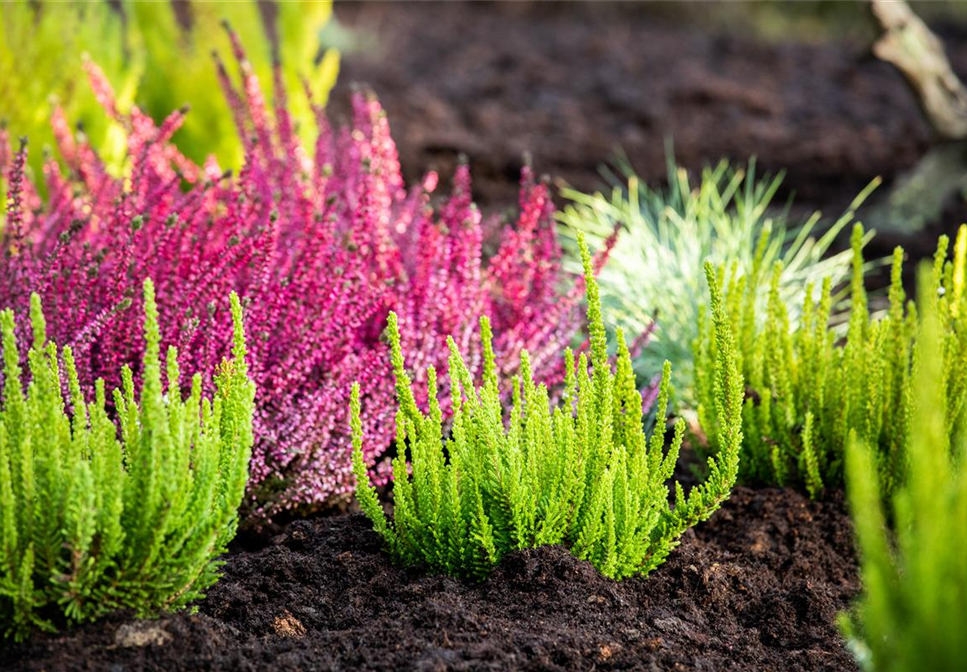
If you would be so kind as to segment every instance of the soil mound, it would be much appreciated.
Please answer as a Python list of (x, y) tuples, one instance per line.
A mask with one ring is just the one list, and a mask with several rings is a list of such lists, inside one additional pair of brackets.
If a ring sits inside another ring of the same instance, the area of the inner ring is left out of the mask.
[(360, 513), (295, 522), (256, 551), (238, 551), (226, 559), (225, 574), (194, 615), (181, 614), (142, 624), (120, 617), (55, 636), (46, 636), (0, 651), (0, 669), (9, 670), (370, 670), (666, 670), (670, 669), (855, 670), (834, 625), (835, 614), (846, 607), (859, 588), (849, 523), (839, 495), (818, 503), (786, 490), (738, 488), (722, 511), (687, 535), (668, 562), (647, 578), (613, 582), (557, 546), (512, 554), (485, 583), (471, 583), (393, 566), (382, 552), (367, 520)]

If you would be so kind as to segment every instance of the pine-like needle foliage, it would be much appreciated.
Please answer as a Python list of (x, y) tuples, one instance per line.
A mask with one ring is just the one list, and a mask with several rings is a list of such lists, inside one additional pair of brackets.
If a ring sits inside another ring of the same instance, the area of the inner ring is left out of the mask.
[[(948, 354), (951, 341), (945, 298), (938, 298), (932, 290), (935, 271), (921, 270), (920, 285), (928, 289), (920, 294), (919, 304), (923, 317), (919, 324), (914, 369), (910, 388), (909, 463), (906, 481), (889, 498), (876, 477), (880, 447), (857, 438), (850, 442), (846, 455), (847, 486), (861, 559), (861, 573), (864, 590), (852, 617), (844, 615), (840, 620), (862, 667), (880, 672), (950, 671), (967, 669), (967, 650), (964, 646), (964, 625), (967, 621), (967, 534), (967, 441), (962, 433), (951, 434), (950, 428), (962, 420), (951, 398)], [(885, 523), (890, 514), (894, 533)]]
[[(565, 390), (561, 405), (552, 406), (546, 386), (535, 384), (527, 352), (521, 352), (521, 374), (512, 380), (510, 415), (505, 419), (488, 319), (481, 319), (481, 339), (484, 345), (483, 383), (479, 388), (451, 338), (449, 363), (454, 414), (451, 432), (446, 436), (437, 393), (435, 370), (428, 369), (429, 412), (419, 409), (404, 362), (396, 316), (390, 316), (389, 331), (399, 404), (397, 419), (397, 456), (394, 462), (394, 518), (388, 521), (369, 481), (363, 457), (358, 386), (353, 390), (351, 415), (357, 498), (393, 556), (402, 564), (423, 564), (435, 571), (480, 579), (510, 550), (565, 543), (577, 557), (592, 562), (603, 574), (615, 578), (644, 575), (662, 563), (687, 528), (709, 517), (727, 497), (737, 475), (743, 386), (727, 316), (720, 301), (718, 288), (709, 266), (713, 314), (719, 354), (709, 373), (716, 391), (717, 441), (724, 449), (709, 460), (709, 479), (686, 494), (676, 482), (674, 507), (669, 505), (667, 483), (672, 475), (686, 426), (679, 420), (666, 453), (664, 428), (646, 438), (642, 420), (642, 398), (636, 387), (628, 348), (619, 329), (616, 371), (609, 360), (599, 295), (587, 246), (580, 240), (587, 289), (590, 355), (567, 352)], [(670, 365), (666, 363), (657, 404), (658, 418), (665, 418), (670, 382)]]
[[(724, 304), (737, 338), (747, 390), (743, 413), (743, 456), (740, 478), (745, 481), (802, 487), (815, 497), (826, 487), (843, 485), (843, 456), (850, 434), (876, 448), (875, 464), (884, 492), (889, 493), (901, 482), (912, 453), (910, 423), (913, 412), (911, 389), (914, 347), (920, 330), (913, 302), (907, 304), (902, 282), (903, 249), (894, 250), (888, 312), (880, 320), (870, 317), (862, 276), (863, 228), (857, 224), (852, 235), (853, 260), (852, 301), (845, 343), (839, 341), (829, 327), (832, 281), (827, 277), (816, 296), (816, 286), (807, 284), (800, 325), (791, 329), (789, 310), (777, 286), (783, 267), (775, 264), (763, 328), (756, 314), (758, 287), (729, 269)], [(937, 319), (941, 321), (944, 365), (936, 383), (944, 390), (948, 434), (962, 433), (967, 403), (967, 328), (962, 317), (967, 314), (967, 294), (963, 291), (967, 256), (967, 227), (960, 228), (952, 261), (948, 260), (948, 239), (941, 236), (925, 292), (937, 298)], [(696, 347), (696, 387), (700, 404), (700, 418), (714, 423), (715, 382), (704, 373), (716, 357), (713, 324), (705, 324)], [(714, 433), (708, 438), (713, 452), (720, 449)], [(752, 274), (765, 272), (760, 263)]]
[(169, 349), (164, 383), (160, 361), (160, 336), (153, 284), (145, 281), (145, 351), (140, 399), (136, 399), (132, 371), (125, 367), (122, 388), (112, 393), (121, 431), (107, 414), (104, 381), (98, 381), (94, 401), (84, 399), (69, 346), (60, 351), (48, 340), (39, 297), (34, 294), (31, 307), (34, 346), (29, 353), (30, 382), (25, 392), (12, 310), (0, 312), (4, 367), (3, 404), (0, 408), (0, 632), (21, 639), (34, 628), (46, 630), (94, 619), (119, 609), (133, 609), (139, 616), (179, 608), (196, 599), (218, 578), (218, 560), (236, 530), (236, 511), (244, 493), (253, 438), (254, 385), (248, 380), (240, 302), (231, 296), (235, 327), (233, 357), (221, 363), (214, 400), (201, 397), (201, 376), (194, 376), (188, 400), (183, 400), (175, 349)]

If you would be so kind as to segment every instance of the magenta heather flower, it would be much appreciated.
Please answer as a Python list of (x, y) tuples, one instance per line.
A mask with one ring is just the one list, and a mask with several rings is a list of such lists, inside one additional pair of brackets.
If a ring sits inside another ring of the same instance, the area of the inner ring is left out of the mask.
[[(31, 291), (42, 295), (50, 334), (61, 345), (72, 345), (82, 381), (90, 387), (97, 376), (116, 386), (122, 363), (137, 368), (141, 359), (141, 284), (148, 276), (155, 281), (164, 343), (178, 346), (179, 365), (185, 374), (212, 372), (231, 344), (230, 289), (243, 297), (252, 376), (257, 385), (256, 443), (251, 467), (250, 514), (263, 520), (286, 508), (327, 504), (347, 496), (353, 485), (347, 411), (352, 382), (362, 383), (366, 458), (378, 474), (386, 473), (380, 458), (395, 437), (393, 376), (382, 334), (389, 309), (399, 313), (408, 365), (417, 373), (430, 364), (445, 372), (446, 336), (452, 334), (473, 369), (482, 357), (475, 326), (480, 313), (492, 317), (499, 361), (515, 361), (518, 349), (528, 348), (535, 370), (558, 376), (564, 350), (576, 333), (581, 284), (563, 276), (548, 190), (523, 169), (519, 219), (513, 226), (489, 226), (471, 201), (471, 176), (465, 164), (457, 169), (452, 195), (431, 205), (438, 177), (431, 173), (416, 187), (406, 188), (385, 113), (373, 95), (355, 93), (351, 126), (333, 130), (317, 108), (318, 139), (313, 148), (302, 147), (294, 133), (280, 81), (271, 110), (233, 34), (242, 85), (237, 88), (222, 61), (215, 62), (246, 150), (245, 163), (238, 175), (225, 174), (212, 158), (201, 167), (188, 161), (169, 141), (187, 112), (179, 109), (159, 125), (135, 108), (127, 115), (117, 110), (111, 88), (95, 65), (87, 64), (89, 77), (106, 111), (127, 129), (128, 151), (124, 178), (112, 177), (82, 136), (74, 137), (61, 113), (54, 114), (54, 128), (66, 173), (53, 159), (46, 161), (44, 176), (50, 196), (43, 208), (24, 172), (25, 147), (14, 153), (6, 137), (0, 137), (0, 171), (9, 186), (6, 224), (1, 233), (0, 306), (13, 306), (23, 318)], [(485, 231), (496, 230), (496, 254), (484, 260)]]

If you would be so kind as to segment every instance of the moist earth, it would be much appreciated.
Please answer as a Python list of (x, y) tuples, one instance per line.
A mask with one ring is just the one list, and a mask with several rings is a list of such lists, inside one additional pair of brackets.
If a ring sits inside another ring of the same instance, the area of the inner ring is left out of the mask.
[(648, 578), (612, 582), (559, 546), (512, 553), (485, 582), (473, 583), (397, 567), (384, 555), (367, 519), (358, 513), (296, 521), (255, 550), (237, 551), (228, 556), (223, 577), (194, 615), (180, 614), (142, 623), (119, 617), (57, 635), (44, 635), (0, 651), (0, 669), (7, 670), (297, 670), (855, 670), (835, 625), (836, 614), (847, 608), (859, 588), (849, 520), (838, 492), (817, 503), (789, 490), (739, 488), (713, 518), (685, 534), (680, 547)]
[[(810, 207), (842, 207), (877, 175), (888, 179), (915, 164), (931, 140), (930, 130), (901, 74), (870, 55), (869, 44), (859, 41), (812, 44), (762, 42), (747, 36), (704, 30), (668, 18), (660, 3), (336, 3), (337, 19), (357, 32), (365, 49), (345, 55), (330, 107), (347, 117), (348, 89), (358, 83), (370, 86), (387, 109), (405, 173), (413, 181), (432, 166), (449, 175), (459, 153), (469, 157), (475, 180), (475, 196), (484, 207), (513, 205), (522, 157), (530, 153), (536, 169), (586, 191), (600, 186), (599, 166), (621, 149), (644, 179), (658, 182), (666, 176), (665, 140), (673, 140), (676, 159), (691, 170), (723, 157), (743, 162), (756, 155), (761, 170), (787, 170), (786, 186)], [(967, 61), (962, 35), (953, 33), (946, 42), (956, 70), (965, 72)]]

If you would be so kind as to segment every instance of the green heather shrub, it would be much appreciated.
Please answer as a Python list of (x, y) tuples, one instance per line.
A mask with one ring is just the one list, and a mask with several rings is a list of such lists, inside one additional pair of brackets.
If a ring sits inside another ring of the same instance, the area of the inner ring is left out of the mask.
[(920, 294), (922, 320), (919, 324), (914, 372), (910, 386), (908, 478), (889, 496), (876, 477), (880, 448), (857, 437), (849, 445), (846, 455), (846, 481), (860, 555), (863, 592), (852, 614), (841, 616), (841, 625), (862, 668), (882, 672), (954, 671), (967, 669), (967, 650), (964, 646), (964, 629), (967, 618), (967, 506), (967, 440), (962, 432), (951, 433), (951, 427), (961, 421), (959, 414), (954, 416), (946, 351), (951, 345), (947, 312), (950, 308), (932, 292), (933, 274), (925, 268), (919, 282), (928, 289)]
[(221, 363), (214, 400), (201, 398), (201, 376), (194, 376), (188, 399), (183, 401), (175, 348), (168, 349), (165, 384), (161, 374), (158, 315), (151, 281), (144, 282), (146, 350), (143, 363), (140, 399), (135, 398), (135, 373), (125, 367), (122, 388), (113, 392), (113, 405), (121, 431), (109, 416), (103, 381), (98, 381), (94, 402), (83, 399), (70, 347), (59, 350), (48, 339), (38, 295), (32, 298), (33, 347), (29, 354), (30, 381), (25, 395), (12, 311), (0, 312), (4, 366), (3, 403), (0, 412), (0, 626), (4, 635), (21, 639), (34, 628), (46, 630), (95, 619), (118, 609), (131, 609), (141, 616), (182, 607), (199, 597), (218, 578), (219, 557), (236, 531), (236, 511), (245, 490), (252, 439), (254, 387), (248, 379), (240, 302), (233, 293), (234, 340), (233, 359)]
[[(739, 273), (750, 277), (757, 256), (767, 269), (780, 260), (785, 269), (778, 288), (794, 323), (798, 320), (802, 305), (801, 295), (803, 286), (831, 275), (834, 287), (849, 278), (849, 252), (826, 256), (836, 236), (853, 218), (855, 211), (877, 183), (871, 184), (838, 220), (827, 227), (818, 212), (802, 222), (790, 218), (788, 205), (777, 210), (771, 206), (784, 175), (757, 177), (753, 160), (745, 169), (723, 162), (703, 170), (698, 184), (693, 185), (687, 172), (677, 166), (669, 149), (667, 190), (653, 189), (636, 176), (627, 161), (618, 164), (619, 175), (609, 175), (614, 186), (610, 196), (600, 193), (589, 195), (568, 188), (561, 192), (570, 202), (558, 217), (572, 232), (583, 232), (593, 247), (602, 248), (617, 229), (618, 235), (607, 263), (601, 271), (602, 300), (626, 333), (640, 333), (655, 322), (651, 341), (636, 358), (635, 367), (641, 380), (649, 380), (660, 372), (663, 360), (670, 360), (677, 375), (675, 397), (694, 409), (695, 400), (692, 345), (697, 335), (698, 314), (705, 295), (703, 264), (710, 260), (715, 266), (735, 262)], [(760, 277), (759, 296), (767, 295), (769, 277)]]
[[(211, 52), (227, 53), (232, 47), (219, 21), (228, 20), (247, 49), (257, 76), (269, 91), (274, 90), (272, 64), (277, 55), (283, 66), (280, 72), (290, 97), (287, 107), (302, 138), (310, 147), (317, 127), (302, 85), (304, 77), (316, 103), (324, 104), (338, 72), (338, 54), (330, 49), (320, 58), (320, 31), (331, 15), (331, 1), (300, 1), (271, 2), (275, 17), (271, 28), (278, 36), (278, 53), (274, 52), (257, 0), (181, 3), (180, 18), (171, 1), (145, 2), (134, 0), (42, 1), (15, 0), (0, 3), (0, 79), (4, 84), (4, 95), (0, 97), (0, 120), (5, 120), (13, 137), (26, 136), (37, 149), (55, 145), (51, 127), (51, 114), (59, 106), (70, 123), (79, 123), (102, 160), (117, 170), (125, 156), (125, 134), (117, 122), (108, 120), (83, 74), (82, 58), (88, 55), (113, 86), (121, 113), (136, 104), (159, 124), (173, 111), (189, 103), (191, 112), (173, 139), (183, 153), (199, 164), (213, 153), (223, 168), (239, 168), (243, 152), (231, 108), (221, 91)], [(44, 155), (39, 150), (33, 154), (32, 167), (38, 176)], [(189, 26), (178, 19), (189, 18)]]
[[(587, 560), (610, 578), (644, 575), (662, 563), (686, 529), (709, 517), (728, 496), (737, 475), (742, 389), (731, 332), (709, 267), (712, 309), (719, 355), (708, 374), (714, 379), (718, 440), (723, 449), (708, 461), (709, 478), (686, 494), (676, 482), (674, 508), (669, 503), (667, 481), (671, 478), (685, 431), (684, 420), (677, 421), (669, 448), (666, 453), (664, 423), (647, 439), (643, 428), (642, 399), (636, 387), (629, 352), (619, 328), (616, 370), (609, 360), (598, 289), (588, 248), (579, 236), (587, 289), (591, 371), (587, 354), (566, 353), (566, 378), (561, 403), (552, 405), (547, 386), (535, 384), (527, 352), (521, 352), (521, 375), (511, 380), (509, 417), (505, 417), (488, 320), (480, 319), (484, 353), (482, 384), (478, 389), (451, 337), (449, 365), (454, 416), (450, 433), (445, 431), (437, 395), (436, 372), (428, 367), (428, 413), (420, 409), (406, 371), (395, 313), (390, 315), (388, 328), (400, 407), (396, 418), (398, 455), (393, 462), (394, 516), (389, 522), (368, 479), (363, 457), (358, 386), (353, 389), (351, 415), (358, 500), (391, 554), (402, 564), (422, 564), (435, 571), (481, 579), (510, 550), (565, 543), (576, 557)], [(666, 362), (657, 405), (659, 418), (664, 418), (669, 395), (670, 365)]]
[[(919, 333), (915, 304), (907, 304), (902, 282), (903, 249), (894, 250), (888, 311), (880, 318), (871, 318), (863, 283), (863, 228), (857, 224), (852, 233), (853, 269), (848, 329), (843, 343), (830, 328), (832, 280), (827, 277), (818, 292), (812, 282), (806, 286), (799, 326), (792, 329), (789, 309), (780, 290), (781, 264), (774, 265), (765, 314), (758, 315), (758, 273), (765, 272), (758, 256), (751, 282), (730, 267), (724, 293), (725, 310), (736, 337), (742, 369), (747, 388), (743, 412), (743, 443), (740, 479), (750, 482), (797, 486), (817, 497), (825, 487), (843, 485), (843, 455), (851, 433), (875, 449), (875, 464), (881, 489), (889, 495), (902, 480), (912, 451), (910, 421), (914, 414), (911, 395), (914, 347)], [(967, 226), (958, 233), (953, 261), (948, 261), (948, 238), (941, 236), (925, 292), (937, 298), (937, 316), (942, 328), (944, 367), (936, 382), (944, 391), (949, 434), (962, 431), (967, 405), (967, 328), (962, 317), (967, 314), (964, 278), (967, 255)], [(702, 426), (714, 426), (717, 392), (714, 379), (706, 373), (718, 357), (714, 324), (705, 320), (696, 347), (696, 389)], [(712, 453), (722, 449), (714, 431), (708, 438)], [(719, 276), (724, 279), (727, 270), (720, 267)]]

